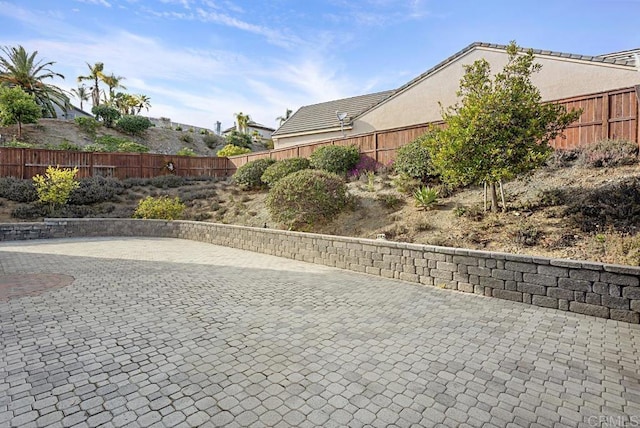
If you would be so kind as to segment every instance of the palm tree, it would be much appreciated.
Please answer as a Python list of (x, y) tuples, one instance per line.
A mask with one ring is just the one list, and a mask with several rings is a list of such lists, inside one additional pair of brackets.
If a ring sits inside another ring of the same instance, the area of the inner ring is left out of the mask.
[(90, 97), (90, 95), (88, 91), (87, 90), (86, 86), (82, 85), (81, 85), (76, 89), (72, 89), (71, 91), (80, 102), (80, 110), (83, 110), (83, 102), (85, 101), (89, 101)]
[(105, 76), (103, 72), (104, 68), (104, 64), (101, 62), (96, 62), (93, 66), (88, 63), (86, 64), (89, 68), (90, 72), (87, 76), (78, 76), (77, 81), (79, 83), (85, 81), (90, 81), (94, 84), (90, 88), (92, 99), (92, 103), (94, 108), (100, 104), (100, 96), (99, 81)]
[(29, 54), (20, 44), (17, 48), (4, 46), (1, 50), (5, 55), (0, 54), (0, 84), (5, 84), (11, 87), (20, 87), (27, 93), (33, 96), (36, 102), (42, 109), (44, 117), (57, 117), (54, 105), (65, 111), (69, 108), (69, 98), (65, 91), (56, 86), (44, 83), (45, 79), (64, 78), (62, 74), (54, 72), (50, 67), (56, 62), (45, 62), (36, 59), (37, 51)]
[(122, 115), (131, 115), (135, 114), (135, 110), (138, 105), (138, 101), (136, 97), (130, 94), (126, 93), (118, 92), (114, 97), (112, 102)]
[(238, 130), (243, 133), (246, 133), (247, 128), (248, 124), (251, 119), (249, 115), (247, 113), (246, 115), (241, 112), (237, 113), (234, 114), (234, 115), (237, 121)]
[(279, 121), (279, 126), (282, 126), (285, 121), (289, 119), (292, 113), (292, 110), (287, 108), (284, 116), (280, 116), (275, 119), (278, 121)]
[(134, 95), (134, 97), (137, 103), (137, 113), (135, 114), (140, 114), (140, 113), (143, 107), (144, 108), (148, 111), (151, 106), (150, 102), (150, 98), (145, 95), (141, 94), (137, 94), (139, 95)]
[(103, 75), (99, 78), (109, 87), (109, 98), (107, 101), (105, 95), (105, 101), (110, 102), (114, 99), (115, 95), (115, 89), (122, 89), (126, 90), (127, 88), (123, 85), (121, 83), (122, 80), (125, 80), (125, 78), (121, 76), (117, 76), (113, 74), (107, 75)]

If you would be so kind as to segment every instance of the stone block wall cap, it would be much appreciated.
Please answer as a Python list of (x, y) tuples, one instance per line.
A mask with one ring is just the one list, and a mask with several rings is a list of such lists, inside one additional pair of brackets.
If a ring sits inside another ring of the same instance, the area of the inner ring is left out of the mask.
[(605, 270), (603, 271), (609, 272), (623, 274), (640, 276), (640, 267), (628, 266), (622, 265), (606, 264), (601, 267)]
[(567, 259), (550, 259), (550, 264), (553, 266), (575, 268), (579, 269), (582, 268), (582, 263), (579, 261)]

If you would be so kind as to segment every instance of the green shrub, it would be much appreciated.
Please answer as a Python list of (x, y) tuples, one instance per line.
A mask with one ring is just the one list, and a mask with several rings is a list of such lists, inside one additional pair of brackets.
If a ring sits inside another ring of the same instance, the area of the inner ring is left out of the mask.
[(103, 202), (113, 201), (117, 195), (121, 194), (124, 190), (124, 186), (118, 179), (96, 176), (81, 179), (78, 187), (71, 192), (68, 203), (74, 205), (86, 205)]
[(34, 184), (32, 180), (26, 180), (10, 177), (0, 178), (0, 196), (9, 200), (17, 202), (28, 203), (38, 200), (38, 196)]
[(407, 174), (401, 173), (392, 180), (392, 183), (399, 192), (404, 194), (408, 194), (412, 192), (415, 188), (419, 186), (421, 182), (417, 179), (409, 176)]
[(276, 162), (275, 160), (266, 158), (268, 159), (259, 159), (249, 162), (237, 169), (237, 170), (233, 176), (234, 183), (244, 190), (253, 190), (266, 187), (266, 184), (261, 178), (267, 168)]
[(194, 140), (192, 135), (188, 134), (182, 134), (181, 136), (180, 134), (179, 140), (181, 140), (183, 142), (190, 144), (192, 144)]
[(118, 152), (131, 153), (146, 153), (150, 151), (149, 147), (142, 144), (136, 143), (131, 141), (127, 141), (118, 145), (117, 150)]
[(437, 203), (439, 194), (439, 190), (425, 186), (423, 186), (413, 191), (413, 195), (415, 202), (415, 206), (425, 210), (430, 209)]
[(78, 171), (77, 167), (72, 169), (49, 166), (44, 175), (36, 175), (32, 178), (37, 192), (39, 201), (44, 204), (48, 204), (52, 212), (56, 206), (60, 206), (66, 204), (70, 196), (71, 192), (79, 186), (79, 182), (75, 178)]
[(116, 109), (107, 105), (99, 105), (93, 107), (91, 111), (96, 117), (96, 119), (101, 120), (107, 128), (111, 128), (116, 121), (121, 117), (120, 112)]
[(394, 167), (396, 172), (424, 182), (429, 178), (436, 175), (431, 162), (428, 148), (422, 143), (429, 136), (427, 134), (398, 149), (394, 163)]
[(88, 144), (82, 148), (82, 151), (87, 152), (108, 152), (107, 148), (105, 146), (97, 144)]
[(103, 135), (95, 139), (96, 144), (103, 147), (105, 151), (112, 152), (117, 152), (120, 145), (124, 143), (130, 142), (130, 140), (124, 138), (108, 135)]
[(147, 117), (135, 115), (125, 115), (118, 120), (116, 124), (116, 128), (121, 131), (127, 133), (131, 135), (140, 135), (144, 133), (147, 129), (153, 126), (153, 124)]
[(19, 141), (14, 138), (10, 141), (4, 143), (3, 147), (14, 148), (32, 148), (35, 146), (32, 144), (28, 143)]
[(84, 117), (77, 117), (73, 120), (79, 128), (84, 132), (91, 136), (91, 137), (95, 138), (97, 129), (100, 125), (96, 119), (89, 117)]
[(57, 150), (76, 151), (81, 151), (82, 149), (83, 148), (78, 145), (77, 145), (65, 140), (56, 147)]
[(638, 144), (625, 140), (617, 140), (605, 139), (584, 147), (580, 149), (580, 153), (578, 157), (578, 161), (581, 166), (598, 167), (608, 167), (632, 164), (638, 162)]
[(310, 168), (310, 163), (308, 159), (304, 158), (288, 158), (277, 162), (269, 166), (262, 175), (261, 180), (270, 187), (273, 187), (277, 181), (294, 172), (301, 170)]
[(164, 175), (160, 176), (154, 177), (149, 180), (149, 184), (157, 188), (174, 188), (182, 186), (187, 184), (187, 180), (185, 177), (173, 175)]
[(178, 197), (170, 198), (167, 196), (155, 197), (148, 196), (139, 202), (138, 206), (133, 215), (134, 218), (149, 219), (156, 219), (173, 220), (181, 218), (186, 207), (185, 206)]
[(202, 136), (203, 143), (208, 147), (208, 148), (213, 149), (223, 144), (225, 140), (221, 137), (217, 135), (209, 133), (208, 133)]
[(176, 131), (182, 131), (182, 127), (179, 125), (178, 124), (175, 128)]
[(388, 193), (381, 193), (376, 196), (376, 198), (382, 206), (388, 209), (394, 210), (400, 207), (404, 202), (401, 198), (394, 194)]
[(250, 153), (251, 149), (239, 147), (231, 144), (226, 144), (222, 149), (217, 152), (217, 157), (228, 157), (240, 155)]
[(21, 204), (17, 206), (13, 209), (11, 213), (11, 217), (26, 220), (30, 220), (46, 216), (47, 214), (44, 206), (38, 203), (35, 204), (29, 203), (25, 204)]
[(251, 145), (252, 141), (251, 136), (240, 132), (236, 130), (234, 130), (225, 136), (226, 142), (235, 146), (247, 148)]
[(346, 207), (348, 202), (347, 187), (342, 178), (335, 174), (317, 170), (302, 170), (293, 173), (279, 180), (270, 191), (266, 201), (266, 205), (274, 221), (281, 223), (294, 230), (305, 230), (318, 223), (327, 221), (336, 215)]
[(581, 149), (556, 149), (549, 157), (547, 161), (547, 166), (555, 169), (567, 167), (577, 160), (581, 152)]
[(320, 169), (340, 175), (344, 175), (356, 166), (360, 158), (359, 150), (356, 146), (352, 145), (350, 146), (324, 146), (317, 149), (310, 155), (310, 163), (313, 168)]
[(186, 156), (193, 157), (197, 156), (194, 150), (190, 148), (186, 147), (183, 147), (176, 152), (176, 155), (181, 156)]

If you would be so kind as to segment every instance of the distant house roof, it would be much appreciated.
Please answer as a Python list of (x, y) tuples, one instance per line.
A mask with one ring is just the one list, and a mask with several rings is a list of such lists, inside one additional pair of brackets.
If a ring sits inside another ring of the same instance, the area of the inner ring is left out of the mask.
[(336, 111), (347, 113), (345, 124), (350, 123), (352, 119), (376, 105), (393, 94), (394, 90), (380, 92), (342, 99), (304, 106), (299, 109), (288, 119), (283, 124), (273, 135), (275, 136), (300, 132), (307, 132), (317, 130), (323, 130), (329, 128), (340, 128), (340, 122), (336, 115)]
[[(259, 123), (252, 121), (247, 122), (247, 127), (250, 127), (256, 129), (260, 129), (265, 130), (271, 132), (275, 131), (275, 129)], [(236, 129), (236, 128), (237, 127), (233, 126), (226, 129), (221, 133), (225, 134), (228, 133)]]
[(635, 49), (617, 52), (599, 55), (600, 58), (609, 59), (615, 60), (617, 64), (618, 63), (626, 62), (626, 65), (640, 67), (640, 48)]

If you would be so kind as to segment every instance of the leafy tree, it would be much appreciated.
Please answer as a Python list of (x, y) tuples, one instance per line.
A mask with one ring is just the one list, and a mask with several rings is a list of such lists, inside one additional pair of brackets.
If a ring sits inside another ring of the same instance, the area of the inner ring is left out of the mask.
[(236, 130), (232, 130), (230, 133), (225, 136), (226, 143), (241, 147), (247, 148), (251, 145), (252, 141), (252, 137), (244, 133), (240, 132)]
[(36, 59), (37, 50), (30, 54), (21, 46), (15, 47), (5, 47), (0, 50), (4, 53), (0, 55), (0, 84), (19, 87), (28, 94), (33, 96), (37, 104), (41, 107), (43, 115), (50, 117), (56, 117), (54, 105), (66, 112), (69, 105), (69, 99), (63, 90), (53, 85), (44, 83), (45, 79), (64, 78), (62, 74), (54, 72), (50, 68), (56, 62), (45, 62)]
[(542, 104), (539, 90), (531, 82), (531, 75), (540, 70), (541, 65), (535, 62), (533, 52), (520, 53), (514, 41), (507, 48), (509, 59), (503, 70), (492, 77), (489, 63), (482, 58), (467, 66), (457, 94), (462, 99), (459, 103), (442, 111), (446, 125), (444, 129), (434, 131), (426, 143), (429, 147), (433, 165), (444, 181), (451, 184), (487, 183), (490, 190), (492, 211), (498, 211), (496, 184), (531, 171), (544, 164), (552, 150), (548, 143), (579, 117), (580, 111), (567, 112), (564, 107), (556, 104)]
[(99, 81), (105, 76), (104, 71), (104, 64), (101, 62), (96, 62), (93, 66), (88, 63), (86, 63), (90, 71), (89, 75), (83, 76), (78, 76), (77, 80), (79, 84), (84, 81), (90, 81), (94, 84), (90, 88), (92, 99), (92, 104), (94, 108), (100, 105), (100, 94)]
[(88, 91), (87, 90), (86, 86), (82, 85), (79, 85), (77, 89), (72, 89), (71, 92), (77, 97), (80, 102), (80, 110), (83, 110), (83, 102), (85, 101), (89, 101), (90, 97), (90, 95)]
[(120, 112), (116, 109), (107, 105), (97, 105), (92, 108), (92, 112), (98, 120), (102, 120), (102, 121), (106, 127), (111, 128), (115, 122), (117, 120), (121, 117)]
[(4, 87), (0, 86), (0, 121), (3, 125), (18, 124), (18, 138), (22, 138), (22, 123), (36, 123), (41, 116), (42, 111), (36, 102), (33, 96), (29, 95), (19, 87)]
[(281, 126), (283, 125), (285, 121), (289, 119), (292, 113), (292, 110), (287, 108), (284, 116), (278, 116), (275, 120), (279, 122), (279, 126)]

